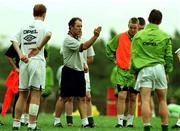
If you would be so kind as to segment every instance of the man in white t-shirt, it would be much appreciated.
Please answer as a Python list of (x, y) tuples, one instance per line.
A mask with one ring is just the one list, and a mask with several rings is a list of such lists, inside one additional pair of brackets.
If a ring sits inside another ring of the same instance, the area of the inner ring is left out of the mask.
[(80, 113), (82, 125), (85, 129), (86, 128), (90, 127), (87, 119), (86, 104), (86, 91), (85, 87), (84, 70), (84, 64), (83, 55), (82, 51), (87, 49), (95, 42), (99, 35), (101, 31), (101, 27), (96, 28), (94, 31), (94, 35), (87, 41), (82, 43), (78, 38), (82, 32), (82, 21), (79, 17), (75, 17), (70, 20), (68, 24), (69, 26), (69, 30), (68, 34), (65, 39), (62, 46), (63, 50), (63, 55), (64, 65), (62, 69), (61, 83), (60, 90), (60, 96), (58, 100), (57, 101), (55, 109), (55, 117), (54, 126), (57, 127), (62, 127), (62, 125), (60, 119), (59, 119), (63, 110), (65, 102), (70, 98), (73, 97), (77, 97), (78, 99), (78, 108)]
[[(88, 65), (93, 63), (94, 58), (95, 54), (93, 47), (92, 45), (91, 47), (86, 50), (83, 51), (83, 55), (84, 61), (85, 70), (86, 70), (84, 74), (85, 78), (86, 88), (86, 98), (87, 114), (88, 120), (90, 127), (94, 128), (93, 127), (95, 126), (91, 108), (92, 108), (91, 95), (90, 90), (91, 92), (90, 79)], [(71, 97), (65, 104), (66, 119), (67, 123), (68, 126), (72, 126), (73, 124), (73, 119), (72, 115), (73, 109), (73, 98)], [(58, 78), (59, 80), (59, 77)]]
[[(86, 99), (87, 113), (88, 121), (90, 126), (93, 127), (95, 126), (92, 114), (92, 106), (91, 95), (90, 90), (91, 92), (90, 78), (89, 74), (89, 70), (86, 71), (88, 72), (85, 72), (86, 89)], [(83, 52), (85, 61), (86, 62), (85, 65), (87, 65), (87, 69), (88, 67), (88, 65), (93, 63), (95, 54), (93, 47), (92, 46), (87, 50), (86, 50)]]
[[(48, 42), (51, 37), (51, 33), (46, 27), (43, 21), (44, 21), (46, 14), (46, 7), (42, 4), (36, 4), (33, 9), (33, 14), (34, 18), (33, 22), (32, 22), (26, 26), (22, 27), (16, 35), (12, 38), (11, 37), (11, 41), (20, 59), (19, 68), (19, 73), (20, 78), (19, 83), (19, 96), (15, 109), (15, 115), (13, 123), (13, 130), (19, 130), (20, 126), (20, 119), (23, 109), (23, 105), (25, 105), (28, 96), (27, 94), (29, 89), (30, 91), (30, 99), (31, 97), (29, 108), (29, 118), (28, 131), (40, 130), (37, 127), (37, 116), (39, 108), (41, 92), (45, 87), (45, 68), (46, 62), (44, 56), (44, 45)], [(19, 47), (20, 43), (21, 45), (21, 50)]]

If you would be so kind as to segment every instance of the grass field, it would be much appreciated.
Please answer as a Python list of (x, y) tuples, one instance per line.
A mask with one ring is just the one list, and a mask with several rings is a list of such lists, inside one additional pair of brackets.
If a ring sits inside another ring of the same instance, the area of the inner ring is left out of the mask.
[[(66, 124), (64, 114), (61, 119), (63, 126), (63, 128), (54, 128), (53, 126), (53, 122), (54, 118), (52, 114), (40, 114), (39, 117), (38, 121), (38, 125), (41, 129), (41, 131), (86, 131), (120, 131), (118, 130), (125, 131), (143, 131), (142, 121), (141, 118), (135, 118), (134, 123), (135, 127), (133, 129), (129, 128), (124, 128), (118, 129), (114, 127), (117, 121), (117, 119), (116, 117), (100, 116), (94, 118), (96, 123), (96, 128), (86, 129), (81, 128), (81, 121), (79, 117), (77, 116), (75, 116), (73, 117), (74, 125), (73, 127), (67, 127)], [(11, 115), (7, 115), (3, 120), (5, 124), (5, 125), (0, 127), (0, 131), (11, 131), (12, 129), (12, 123), (13, 119), (12, 119)], [(153, 117), (151, 124), (152, 122), (152, 131), (161, 131), (161, 129), (160, 118), (156, 118), (158, 117), (154, 118)], [(169, 122), (170, 127), (175, 123), (177, 119), (175, 118), (170, 118), (170, 124)], [(26, 131), (27, 129), (27, 127), (20, 127), (22, 128), (18, 131)], [(174, 131), (176, 131), (175, 129)]]

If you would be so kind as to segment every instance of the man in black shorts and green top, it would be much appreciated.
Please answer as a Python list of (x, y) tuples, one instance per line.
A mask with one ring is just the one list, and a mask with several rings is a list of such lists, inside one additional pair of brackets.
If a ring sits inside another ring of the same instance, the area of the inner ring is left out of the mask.
[(153, 9), (150, 13), (148, 20), (149, 22), (145, 29), (137, 33), (134, 37), (132, 42), (131, 53), (131, 73), (133, 74), (137, 74), (137, 78), (136, 82), (135, 89), (140, 91), (141, 98), (142, 104), (142, 117), (144, 125), (144, 131), (150, 131), (151, 126), (150, 124), (151, 114), (150, 105), (151, 91), (154, 89), (158, 97), (159, 105), (159, 114), (161, 117), (161, 123), (162, 131), (168, 131), (168, 113), (166, 95), (167, 97), (167, 79), (168, 75), (167, 74), (173, 70), (173, 65), (172, 44), (171, 39), (169, 35), (159, 29), (158, 25), (160, 25), (162, 18), (162, 14), (159, 10)]
[(114, 75), (117, 75), (114, 77), (113, 76), (110, 78), (114, 78), (113, 82), (114, 83), (116, 83), (116, 87), (118, 91), (117, 111), (117, 115), (118, 121), (116, 126), (114, 127), (121, 128), (123, 127), (124, 114), (125, 110), (125, 103), (127, 96), (127, 92), (130, 92), (130, 102), (134, 102), (134, 104), (133, 103), (130, 105), (134, 105), (130, 108), (131, 109), (129, 117), (127, 124), (127, 127), (133, 127), (133, 121), (135, 109), (136, 104), (135, 104), (138, 91), (134, 90), (135, 79), (133, 74), (130, 74), (130, 70), (131, 44), (131, 40), (138, 30), (139, 20), (136, 18), (134, 17), (130, 19), (128, 23), (128, 31), (121, 33), (117, 35), (111, 40), (108, 43), (106, 47), (106, 52), (109, 59), (113, 61), (116, 65), (116, 66), (113, 70)]
[(84, 72), (84, 64), (83, 54), (82, 52), (90, 47), (96, 40), (98, 38), (101, 31), (101, 27), (96, 28), (94, 31), (94, 35), (87, 41), (82, 43), (78, 38), (79, 38), (80, 33), (82, 33), (82, 21), (79, 17), (75, 17), (70, 20), (68, 24), (69, 26), (69, 31), (64, 41), (62, 46), (63, 50), (63, 55), (64, 65), (62, 69), (60, 96), (56, 104), (55, 111), (55, 117), (54, 126), (57, 127), (62, 127), (61, 120), (60, 122), (60, 117), (64, 107), (65, 102), (69, 99), (68, 98), (74, 97), (78, 97), (78, 108), (80, 113), (82, 125), (85, 129), (90, 127), (88, 122), (86, 108), (86, 90)]

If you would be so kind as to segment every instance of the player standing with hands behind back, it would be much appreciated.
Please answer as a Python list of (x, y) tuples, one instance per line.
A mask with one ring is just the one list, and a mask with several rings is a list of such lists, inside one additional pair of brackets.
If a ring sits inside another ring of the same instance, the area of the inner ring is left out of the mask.
[[(46, 74), (45, 68), (46, 62), (44, 56), (44, 45), (48, 42), (51, 37), (51, 32), (48, 30), (43, 22), (46, 16), (46, 7), (42, 4), (36, 4), (33, 9), (33, 14), (34, 18), (33, 22), (22, 28), (19, 31), (11, 40), (12, 43), (17, 52), (20, 59), (19, 68), (20, 72), (19, 77), (20, 77), (19, 84), (19, 96), (15, 109), (15, 117), (13, 123), (13, 130), (19, 130), (20, 126), (20, 119), (23, 109), (23, 105), (25, 105), (28, 90), (30, 90), (30, 97), (29, 114), (29, 118), (28, 131), (32, 131), (39, 130), (37, 127), (37, 116), (39, 109), (40, 102), (41, 92), (45, 87), (45, 72)], [(20, 43), (21, 45), (21, 50), (19, 47)]]

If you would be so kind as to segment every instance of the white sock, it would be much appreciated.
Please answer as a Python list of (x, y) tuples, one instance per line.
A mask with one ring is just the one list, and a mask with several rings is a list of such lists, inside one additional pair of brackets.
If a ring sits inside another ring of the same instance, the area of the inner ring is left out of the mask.
[(29, 114), (24, 114), (25, 123), (29, 123)]
[(88, 122), (88, 119), (86, 118), (82, 119), (81, 120), (83, 126), (90, 124)]
[(90, 117), (94, 117), (91, 115), (89, 117), (88, 115), (88, 119)]
[(176, 124), (176, 125), (180, 126), (180, 120), (179, 118)]
[(124, 114), (120, 115), (117, 115), (118, 120), (118, 124), (123, 125)]
[(26, 115), (22, 114), (20, 120), (20, 122), (25, 123), (25, 116)]
[(144, 126), (150, 126), (152, 124), (148, 123), (144, 123)]
[(54, 125), (58, 124), (56, 123), (61, 123), (60, 118), (59, 117), (55, 117), (54, 120)]
[(155, 111), (152, 111), (152, 117), (156, 117)]
[(35, 129), (36, 125), (36, 123), (29, 123), (28, 126), (28, 128)]
[(13, 123), (13, 127), (17, 127), (20, 128), (20, 124), (21, 125), (19, 120), (17, 121), (18, 120), (14, 120)]
[(134, 115), (132, 115), (128, 114), (127, 119), (127, 125), (133, 125), (133, 123)]

